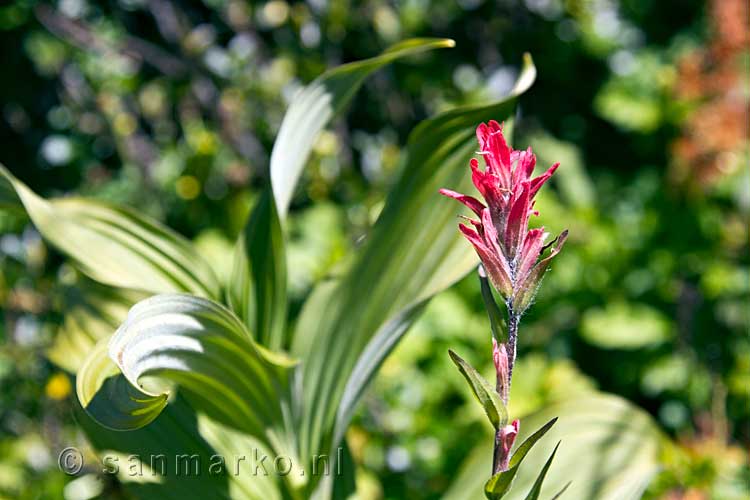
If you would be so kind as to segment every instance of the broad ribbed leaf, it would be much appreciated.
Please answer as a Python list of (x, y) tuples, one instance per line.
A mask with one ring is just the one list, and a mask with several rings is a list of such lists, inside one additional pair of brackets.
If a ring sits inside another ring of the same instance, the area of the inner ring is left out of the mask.
[[(517, 473), (513, 486), (503, 500), (523, 500), (532, 487), (541, 469), (558, 441), (563, 441), (555, 458), (555, 466), (550, 469), (541, 490), (541, 498), (551, 498), (571, 482), (564, 497), (579, 500), (638, 500), (653, 476), (660, 468), (659, 457), (665, 438), (653, 420), (647, 413), (621, 397), (599, 393), (587, 395), (551, 405), (539, 412), (521, 418), (521, 432), (517, 440), (526, 439), (534, 430), (555, 416), (559, 416), (557, 423), (528, 453)], [(483, 496), (485, 478), (484, 471), (490, 469), (492, 458), (492, 437), (488, 435), (472, 453), (444, 497), (445, 500), (474, 500)]]
[(108, 367), (100, 350), (94, 351), (78, 378), (78, 395), (83, 406), (92, 417), (106, 426), (123, 429), (138, 428), (153, 420), (161, 409), (158, 405), (165, 400), (170, 384), (177, 384), (181, 391), (194, 406), (219, 422), (255, 436), (289, 451), (286, 443), (278, 442), (284, 426), (288, 424), (285, 405), (289, 398), (289, 372), (294, 363), (282, 356), (274, 354), (255, 344), (243, 324), (231, 311), (209, 300), (187, 295), (164, 294), (155, 296), (140, 302), (131, 309), (126, 320), (108, 342), (108, 356), (122, 374)]
[(410, 39), (394, 45), (376, 57), (343, 65), (326, 72), (304, 88), (294, 98), (285, 115), (272, 151), (270, 162), (271, 177), (276, 204), (281, 221), (285, 219), (296, 186), (315, 140), (320, 132), (328, 123), (351, 99), (367, 77), (376, 70), (400, 58), (438, 48), (453, 47), (454, 41), (447, 39)]
[(357, 402), (368, 383), (382, 363), (386, 356), (391, 351), (414, 321), (421, 313), (427, 303), (426, 299), (403, 310), (381, 328), (363, 352), (353, 370), (343, 394), (336, 420), (334, 442), (340, 441), (343, 437)]
[(495, 430), (501, 429), (507, 425), (508, 419), (507, 410), (494, 386), (485, 379), (468, 363), (453, 351), (449, 349), (449, 355), (469, 385), (475, 397), (479, 401)]
[(260, 344), (274, 350), (285, 348), (284, 338), (287, 308), (287, 288), (286, 259), (283, 234), (271, 190), (266, 190), (261, 196), (235, 246), (233, 271), (228, 288), (228, 301), (234, 312), (241, 318)]
[[(469, 245), (461, 239), (456, 228), (457, 206), (439, 196), (438, 191), (443, 186), (471, 190), (468, 161), (477, 146), (474, 131), (477, 123), (491, 119), (507, 120), (513, 115), (517, 96), (525, 91), (533, 81), (534, 69), (528, 58), (527, 64), (512, 95), (505, 100), (484, 106), (454, 109), (422, 123), (411, 135), (401, 167), (401, 175), (390, 192), (383, 211), (352, 265), (320, 309), (307, 308), (298, 321), (292, 351), (298, 357), (305, 360), (302, 392), (304, 400), (301, 427), (301, 449), (305, 454), (335, 446), (335, 438), (341, 432), (329, 433), (334, 421), (337, 430), (349, 423), (336, 415), (350, 415), (357, 398), (347, 399), (345, 409), (342, 404), (344, 392), (360, 394), (367, 380), (354, 391), (346, 389), (356, 367), (371, 364), (358, 362), (365, 352), (370, 357), (375, 351), (380, 359), (374, 361), (376, 367), (396, 342), (390, 342), (387, 349), (366, 349), (370, 341), (382, 342), (377, 333), (405, 311), (451, 285), (476, 266), (477, 260)], [(398, 328), (403, 333), (414, 318)]]
[(162, 225), (128, 208), (114, 206), (99, 201), (77, 198), (64, 198), (45, 200), (37, 195), (0, 165), (0, 191), (7, 193), (9, 188), (13, 189), (35, 226), (45, 239), (74, 261), (81, 270), (97, 281), (112, 286), (156, 293), (169, 292), (187, 292), (202, 296), (217, 298), (220, 294), (220, 287), (212, 270), (186, 239)]
[(76, 389), (78, 399), (90, 415), (95, 418), (100, 425), (113, 430), (133, 430), (144, 426), (154, 420), (167, 404), (168, 395), (148, 393), (133, 385), (121, 374), (119, 369), (109, 356), (109, 339), (103, 339), (89, 352), (77, 374)]

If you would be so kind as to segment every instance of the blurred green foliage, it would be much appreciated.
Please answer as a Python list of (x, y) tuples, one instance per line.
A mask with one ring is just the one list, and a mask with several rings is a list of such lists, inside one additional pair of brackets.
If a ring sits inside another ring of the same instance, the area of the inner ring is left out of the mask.
[[(270, 149), (291, 95), (327, 67), (373, 55), (392, 42), (415, 35), (455, 38), (457, 47), (381, 70), (356, 97), (350, 111), (316, 141), (312, 163), (292, 204), (289, 287), (299, 303), (314, 283), (332, 273), (378, 214), (408, 132), (423, 118), (454, 105), (475, 102), (509, 91), (525, 51), (532, 52), (539, 72), (537, 83), (523, 99), (513, 146), (533, 145), (541, 163), (562, 162), (551, 189), (540, 193), (538, 222), (554, 233), (569, 227), (571, 238), (522, 324), (511, 412), (519, 416), (570, 394), (595, 387), (625, 396), (651, 412), (676, 441), (648, 498), (747, 498), (750, 475), (746, 450), (750, 443), (750, 263), (748, 255), (750, 199), (746, 118), (728, 125), (703, 112), (718, 99), (737, 99), (747, 111), (748, 46), (737, 50), (736, 22), (746, 32), (747, 3), (736, 1), (535, 0), (269, 1), (206, 0), (193, 3), (133, 0), (41, 2), (18, 0), (0, 5), (0, 40), (6, 77), (0, 80), (0, 160), (41, 195), (77, 193), (135, 206), (194, 239), (216, 268), (231, 272), (228, 249), (266, 177)], [(372, 498), (436, 498), (446, 490), (462, 461), (487, 434), (480, 410), (470, 399), (446, 354), (450, 346), (491, 371), (489, 329), (474, 275), (435, 299), (384, 367), (366, 398), (348, 438), (360, 468), (359, 487)], [(123, 496), (116, 482), (88, 474), (72, 481), (56, 469), (57, 452), (82, 440), (74, 425), (68, 377), (44, 358), (64, 313), (64, 293), (77, 276), (20, 216), (0, 212), (0, 498), (49, 498), (75, 499)], [(702, 56), (698, 75), (685, 63)], [(713, 138), (708, 147), (695, 137)]]

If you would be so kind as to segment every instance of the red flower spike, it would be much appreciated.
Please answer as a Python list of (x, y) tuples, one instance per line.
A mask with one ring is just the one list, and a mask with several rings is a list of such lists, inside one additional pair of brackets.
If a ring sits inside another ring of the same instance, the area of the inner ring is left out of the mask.
[(540, 255), (544, 249), (544, 242), (548, 235), (541, 228), (529, 230), (528, 225), (530, 214), (539, 215), (533, 209), (535, 196), (539, 190), (558, 168), (559, 163), (555, 163), (545, 172), (535, 178), (531, 177), (537, 161), (530, 147), (524, 151), (514, 150), (507, 144), (502, 132), (502, 125), (493, 120), (477, 127), (476, 134), (480, 149), (478, 153), (483, 157), (486, 168), (482, 170), (477, 159), (470, 160), (473, 183), (484, 199), (484, 203), (473, 197), (445, 189), (440, 190), (441, 194), (455, 199), (470, 208), (481, 220), (470, 219), (475, 230), (460, 223), (459, 229), (473, 245), (484, 265), (491, 282), (509, 303), (517, 314), (521, 314), (529, 305), (550, 261), (560, 251), (568, 232), (561, 234), (549, 255), (540, 261)]
[[(499, 292), (505, 295), (509, 295), (513, 293), (513, 287), (512, 282), (507, 264), (494, 249), (488, 248), (479, 232), (463, 224), (459, 224), (459, 229), (474, 247), (485, 267), (491, 282)], [(484, 225), (479, 224), (480, 228)]]
[(445, 189), (440, 189), (439, 192), (445, 196), (455, 199), (463, 204), (480, 216), (485, 207), (480, 201), (473, 197), (456, 192), (451, 190)]
[(516, 283), (514, 290), (515, 292), (514, 305), (518, 310), (523, 311), (529, 306), (534, 297), (545, 272), (550, 262), (561, 250), (567, 238), (568, 232), (566, 229), (557, 238), (548, 256), (536, 263), (526, 276), (520, 282)]
[(530, 210), (529, 197), (529, 186), (528, 182), (524, 182), (521, 186), (520, 191), (509, 212), (506, 225), (504, 243), (509, 258), (512, 262), (520, 249), (527, 230)]

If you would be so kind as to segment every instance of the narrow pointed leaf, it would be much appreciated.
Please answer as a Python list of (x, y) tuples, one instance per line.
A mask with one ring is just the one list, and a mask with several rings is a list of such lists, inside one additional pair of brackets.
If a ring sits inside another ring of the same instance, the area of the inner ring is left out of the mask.
[(558, 493), (553, 496), (550, 500), (556, 500), (560, 498), (565, 492), (572, 483), (573, 482), (568, 482)]
[(532, 488), (526, 498), (526, 500), (538, 500), (540, 495), (541, 489), (548, 471), (556, 454), (560, 444), (559, 440), (553, 451), (537, 477)]
[(456, 365), (468, 383), (474, 395), (483, 407), (485, 412), (496, 431), (497, 430), (507, 425), (508, 417), (507, 410), (504, 405), (494, 387), (476, 371), (473, 367), (454, 352), (449, 349), (449, 354), (452, 360)]
[(273, 350), (280, 350), (286, 347), (284, 338), (287, 309), (287, 281), (284, 239), (273, 196), (270, 190), (266, 190), (261, 196), (235, 246), (233, 270), (228, 289), (228, 301), (234, 312), (240, 317), (259, 343)]
[(270, 162), (271, 177), (274, 195), (280, 218), (284, 222), (293, 193), (316, 138), (328, 123), (351, 99), (367, 77), (375, 71), (397, 59), (422, 52), (439, 48), (453, 47), (454, 41), (446, 39), (411, 39), (396, 44), (378, 56), (337, 67), (323, 74), (299, 92), (290, 105), (285, 115), (272, 151)]
[(43, 238), (72, 259), (81, 270), (96, 281), (112, 286), (156, 293), (169, 292), (187, 292), (206, 297), (218, 298), (220, 294), (219, 283), (211, 268), (186, 239), (164, 226), (128, 208), (111, 205), (99, 201), (79, 198), (65, 198), (46, 200), (37, 195), (0, 164), (0, 184), (4, 193), (12, 188)]
[(513, 453), (509, 465), (512, 467), (520, 464), (532, 448), (552, 427), (557, 421), (559, 417), (554, 417), (522, 442), (522, 444)]

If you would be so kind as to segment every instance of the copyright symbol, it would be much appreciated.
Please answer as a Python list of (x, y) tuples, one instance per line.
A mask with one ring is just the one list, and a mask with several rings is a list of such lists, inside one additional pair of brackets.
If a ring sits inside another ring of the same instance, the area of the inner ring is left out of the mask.
[(75, 475), (80, 472), (84, 465), (83, 456), (77, 448), (73, 447), (65, 447), (60, 453), (58, 459), (58, 464), (61, 471), (69, 475)]

